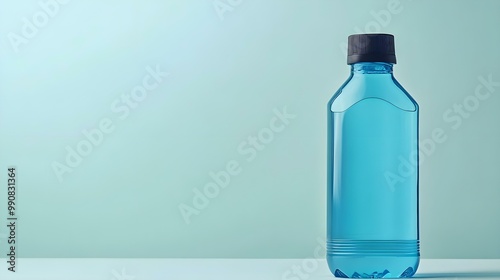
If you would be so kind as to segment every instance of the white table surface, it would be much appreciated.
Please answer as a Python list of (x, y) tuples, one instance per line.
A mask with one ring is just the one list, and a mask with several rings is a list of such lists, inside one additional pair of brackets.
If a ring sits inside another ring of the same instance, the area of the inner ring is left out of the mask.
[[(298, 259), (19, 259), (17, 265), (17, 272), (13, 273), (7, 270), (6, 258), (2, 258), (0, 268), (0, 280), (14, 280), (21, 279), (46, 280), (149, 280), (164, 279), (171, 280), (302, 280), (335, 279), (330, 273), (324, 260), (310, 259), (306, 260)], [(431, 279), (500, 279), (500, 259), (423, 259), (415, 277)], [(298, 266), (305, 272), (299, 276), (288, 273), (294, 266)], [(303, 264), (308, 268), (310, 272), (304, 271)]]

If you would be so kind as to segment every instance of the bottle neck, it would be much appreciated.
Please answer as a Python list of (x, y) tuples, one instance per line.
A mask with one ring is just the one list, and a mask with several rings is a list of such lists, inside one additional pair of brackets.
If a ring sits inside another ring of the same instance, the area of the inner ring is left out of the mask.
[(364, 74), (392, 74), (393, 72), (393, 64), (391, 63), (379, 62), (359, 62), (351, 65), (351, 71), (353, 75)]

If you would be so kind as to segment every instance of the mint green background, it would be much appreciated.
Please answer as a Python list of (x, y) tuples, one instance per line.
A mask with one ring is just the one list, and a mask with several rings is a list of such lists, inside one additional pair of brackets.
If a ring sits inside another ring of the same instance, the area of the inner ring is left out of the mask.
[[(342, 48), (349, 35), (376, 23), (381, 31), (395, 34), (398, 63), (395, 67), (396, 77), (421, 105), (421, 139), (430, 138), (433, 129), (442, 127), (448, 138), (421, 164), (420, 185), (420, 230), (423, 258), (500, 258), (500, 87), (455, 130), (442, 117), (444, 112), (474, 93), (479, 77), (492, 75), (494, 81), (500, 81), (500, 1), (400, 1), (401, 10), (383, 27), (372, 15), (386, 8), (388, 1), (326, 1), (244, 0), (220, 21), (211, 0), (171, 1), (72, 1), (61, 7), (58, 14), (16, 53), (9, 42), (8, 32), (20, 33), (23, 17), (32, 17), (40, 8), (37, 1), (0, 1), (0, 179), (6, 183), (6, 166), (15, 165), (19, 171), (19, 212), (18, 255), (22, 257), (182, 257), (293, 258), (312, 257), (319, 238), (325, 237), (326, 145), (326, 102), (350, 73)], [(112, 118), (116, 129), (60, 183), (51, 168), (52, 161), (63, 161), (67, 144), (73, 147), (83, 138), (80, 130), (93, 128), (104, 117)], [(210, 181), (209, 172), (222, 170), (230, 159), (240, 161), (243, 171), (187, 225), (178, 210), (180, 203), (191, 203), (194, 188), (201, 188)], [(140, 83), (146, 73), (145, 67), (158, 65), (171, 75), (122, 122), (109, 109), (111, 102)], [(275, 108), (284, 108), (298, 116), (250, 163), (236, 150), (240, 143), (267, 126)], [(0, 217), (3, 225), (6, 217), (6, 198), (3, 190), (0, 196)], [(0, 228), (0, 249), (5, 253), (5, 228)]]

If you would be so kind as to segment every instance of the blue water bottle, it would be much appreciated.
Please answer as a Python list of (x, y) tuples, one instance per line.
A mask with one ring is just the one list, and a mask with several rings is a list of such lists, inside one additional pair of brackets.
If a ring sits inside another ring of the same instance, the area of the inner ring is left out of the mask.
[(393, 76), (393, 66), (396, 62), (393, 34), (357, 34), (349, 36), (347, 62), (351, 67), (351, 73), (348, 79), (334, 95), (328, 103), (327, 241), (327, 259), (330, 270), (336, 277), (351, 278), (406, 278), (415, 275), (419, 262), (418, 189), (418, 106), (415, 101)]

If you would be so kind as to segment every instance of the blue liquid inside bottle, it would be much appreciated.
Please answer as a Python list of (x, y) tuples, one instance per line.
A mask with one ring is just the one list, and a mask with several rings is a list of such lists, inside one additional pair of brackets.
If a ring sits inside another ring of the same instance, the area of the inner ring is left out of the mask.
[(328, 137), (327, 240), (327, 259), (330, 269), (335, 276), (347, 278), (407, 278), (415, 274), (419, 263), (418, 194), (418, 105), (395, 79), (392, 73), (393, 63), (377, 62), (359, 62), (351, 65), (352, 71), (349, 78), (328, 103)]

